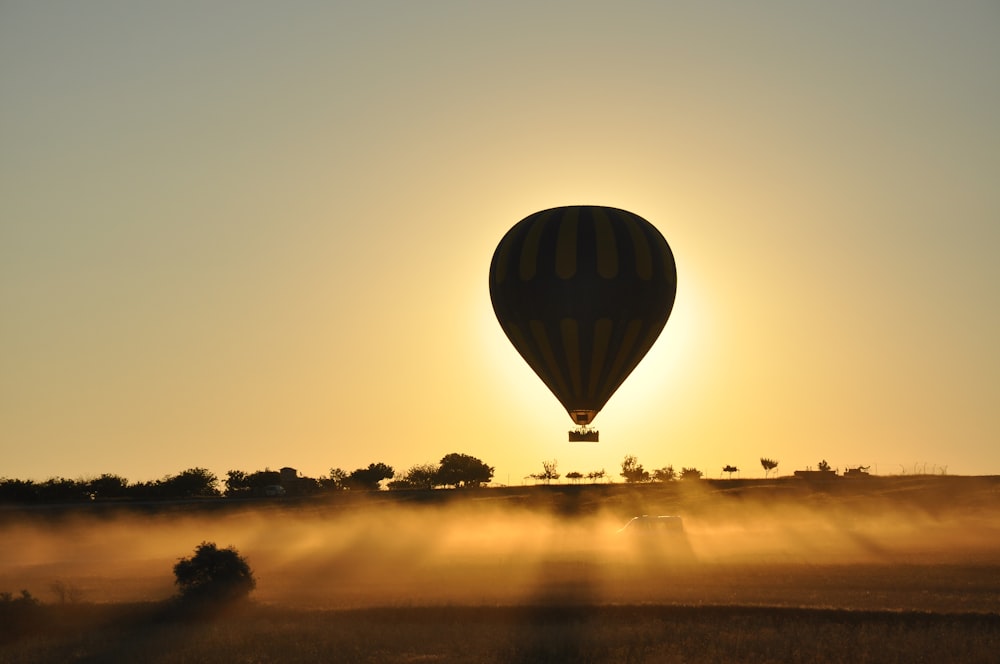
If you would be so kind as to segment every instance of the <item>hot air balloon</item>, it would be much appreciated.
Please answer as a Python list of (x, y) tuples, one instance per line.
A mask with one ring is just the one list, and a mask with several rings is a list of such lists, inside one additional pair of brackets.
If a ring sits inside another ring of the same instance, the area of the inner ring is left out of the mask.
[(489, 275), (490, 294), (497, 319), (510, 342), (566, 409), (577, 428), (569, 433), (569, 441), (598, 441), (598, 431), (588, 428), (597, 414), (650, 349), (670, 316), (676, 292), (676, 268), (671, 249), (659, 231), (645, 219), (625, 210), (600, 206), (568, 206), (539, 211), (521, 220), (506, 233), (494, 252)]

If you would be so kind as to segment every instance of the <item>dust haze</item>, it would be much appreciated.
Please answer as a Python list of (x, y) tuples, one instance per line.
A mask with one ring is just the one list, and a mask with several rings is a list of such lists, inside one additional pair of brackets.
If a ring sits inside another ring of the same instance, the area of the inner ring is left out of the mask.
[[(278, 501), (203, 509), (70, 509), (60, 512), (6, 509), (0, 518), (0, 592), (27, 589), (44, 601), (122, 602), (166, 599), (174, 593), (172, 566), (204, 540), (235, 547), (249, 561), (259, 585), (253, 595), (257, 602), (309, 608), (355, 608), (373, 606), (564, 604), (760, 604), (934, 610), (1000, 611), (1000, 483), (940, 482), (873, 484), (860, 491), (805, 490), (795, 485), (742, 486), (724, 491), (706, 481), (692, 487), (528, 487), (514, 493), (492, 489), (466, 494), (447, 492), (448, 499), (414, 502), (386, 497), (294, 503)], [(643, 535), (621, 529), (633, 515), (676, 514), (683, 518), (684, 532)]]

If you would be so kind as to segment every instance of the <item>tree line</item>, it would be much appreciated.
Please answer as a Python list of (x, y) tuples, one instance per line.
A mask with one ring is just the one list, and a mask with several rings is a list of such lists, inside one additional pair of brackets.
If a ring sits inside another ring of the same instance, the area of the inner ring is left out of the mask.
[(76, 479), (53, 477), (41, 482), (0, 477), (0, 503), (47, 503), (84, 502), (96, 500), (167, 500), (227, 497), (231, 498), (285, 495), (311, 495), (344, 490), (365, 491), (379, 490), (383, 485), (390, 490), (475, 487), (483, 486), (493, 480), (494, 468), (468, 454), (451, 453), (444, 456), (438, 464), (419, 464), (398, 475), (390, 464), (379, 462), (348, 472), (340, 468), (331, 468), (328, 475), (316, 478), (268, 469), (255, 471), (229, 470), (222, 480), (206, 468), (196, 467), (157, 480), (134, 483), (117, 474), (106, 473), (94, 478)]
[[(401, 474), (385, 462), (374, 462), (350, 472), (332, 467), (327, 475), (316, 478), (295, 474), (291, 476), (268, 468), (251, 472), (231, 470), (221, 479), (205, 468), (195, 467), (157, 480), (132, 483), (122, 476), (106, 473), (95, 478), (79, 479), (53, 477), (41, 482), (27, 480), (0, 478), (0, 503), (41, 503), (82, 502), (96, 500), (174, 500), (178, 499), (259, 497), (285, 495), (312, 495), (345, 490), (364, 491), (387, 490), (481, 487), (493, 481), (494, 468), (475, 457), (460, 453), (449, 453), (437, 463), (417, 464)], [(627, 483), (665, 482), (703, 478), (702, 470), (685, 467), (677, 470), (671, 465), (649, 471), (632, 455), (626, 455), (621, 464), (621, 475)], [(524, 477), (547, 484), (560, 479), (556, 460), (542, 461), (543, 471)], [(592, 482), (603, 481), (607, 473), (602, 469), (584, 474), (577, 471), (566, 473), (565, 478), (577, 484), (585, 479)], [(760, 458), (766, 475), (779, 465), (774, 459)], [(721, 469), (730, 476), (740, 470), (730, 464)]]

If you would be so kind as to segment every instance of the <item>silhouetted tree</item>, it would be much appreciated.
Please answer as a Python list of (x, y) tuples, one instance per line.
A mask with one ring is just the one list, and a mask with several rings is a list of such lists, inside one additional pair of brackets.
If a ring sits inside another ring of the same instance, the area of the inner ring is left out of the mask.
[(248, 480), (249, 478), (246, 472), (239, 470), (229, 470), (224, 481), (225, 489), (225, 495), (230, 497), (249, 494), (251, 488)]
[(326, 491), (333, 490), (342, 490), (347, 488), (348, 473), (342, 469), (338, 468), (331, 468), (328, 476), (319, 479), (321, 488)]
[(249, 474), (246, 479), (246, 483), (252, 493), (258, 496), (266, 495), (267, 487), (272, 486), (281, 486), (281, 472), (267, 468), (263, 469)]
[(668, 482), (676, 479), (677, 474), (671, 465), (666, 466), (666, 467), (655, 470), (652, 476), (653, 481), (662, 482)]
[(824, 459), (819, 462), (818, 466), (818, 470), (821, 471), (826, 472), (831, 470), (829, 463)]
[(732, 465), (727, 465), (723, 468), (723, 472), (725, 472), (729, 474), (729, 479), (731, 479), (732, 475), (732, 473), (737, 472), (740, 470), (736, 467)]
[(245, 599), (255, 587), (256, 583), (251, 568), (245, 559), (232, 546), (220, 550), (213, 542), (202, 542), (195, 550), (195, 555), (191, 558), (183, 558), (176, 563), (173, 569), (181, 599), (189, 601), (226, 602)]
[(487, 465), (479, 459), (469, 455), (457, 453), (451, 453), (442, 458), (435, 477), (435, 484), (443, 486), (466, 487), (477, 487), (493, 480), (494, 468)]
[(163, 497), (164, 491), (162, 481), (146, 481), (144, 482), (137, 482), (129, 486), (129, 496), (138, 499), (155, 499)]
[(587, 478), (593, 482), (599, 479), (603, 479), (605, 477), (606, 473), (604, 469), (598, 471), (592, 471), (587, 473)]
[(184, 471), (175, 476), (169, 476), (160, 481), (164, 497), (213, 497), (221, 495), (217, 487), (218, 481), (217, 477), (207, 469), (195, 467)]
[(89, 499), (89, 492), (85, 482), (59, 477), (51, 477), (38, 486), (38, 495), (43, 501), (52, 502), (77, 502)]
[(637, 458), (633, 455), (627, 455), (621, 464), (622, 470), (621, 476), (625, 478), (626, 482), (631, 483), (645, 482), (649, 481), (650, 477), (649, 473), (643, 469), (642, 465), (638, 463)]
[(0, 483), (0, 502), (19, 503), (30, 503), (38, 500), (38, 487), (33, 481), (29, 480), (8, 479), (4, 478)]
[(698, 470), (697, 468), (693, 468), (683, 467), (678, 477), (682, 480), (696, 480), (701, 479), (703, 475), (702, 471)]
[(87, 490), (92, 498), (120, 498), (125, 497), (128, 493), (128, 481), (124, 478), (114, 474), (109, 474), (105, 473), (96, 478), (92, 479), (87, 482)]
[(77, 604), (83, 599), (83, 591), (78, 587), (62, 580), (54, 580), (49, 587), (56, 596), (59, 604)]
[(294, 480), (282, 483), (283, 488), (287, 491), (288, 495), (299, 496), (313, 495), (317, 493), (321, 490), (321, 484), (317, 479), (307, 476), (299, 474)]
[(550, 461), (542, 461), (543, 472), (529, 475), (532, 479), (538, 480), (548, 484), (553, 480), (557, 480), (561, 475), (557, 472), (557, 460), (554, 459)]
[(433, 464), (421, 464), (411, 467), (406, 474), (406, 479), (414, 486), (418, 488), (431, 489), (435, 486), (438, 472), (438, 468)]
[(779, 462), (775, 460), (763, 457), (759, 459), (762, 466), (765, 471), (765, 478), (768, 476), (769, 472), (777, 467)]
[(403, 476), (388, 483), (387, 487), (390, 489), (433, 489), (437, 478), (438, 467), (432, 464), (420, 464), (411, 467)]
[(15, 606), (34, 607), (40, 605), (39, 600), (32, 595), (28, 590), (22, 589), (19, 597), (15, 597), (9, 592), (0, 592), (0, 605), (7, 606)]
[(352, 489), (371, 490), (379, 490), (381, 480), (391, 479), (395, 474), (393, 468), (384, 463), (372, 463), (366, 468), (357, 469), (350, 474), (347, 479), (347, 486)]
[[(43, 608), (38, 600), (28, 590), (22, 589), (18, 597), (9, 592), (0, 592), (0, 643), (4, 644), (11, 643), (19, 638), (37, 630), (39, 632), (46, 627), (51, 626), (52, 620), (51, 613)], [(11, 653), (13, 657), (7, 661), (14, 661), (18, 658), (16, 654)], [(5, 648), (0, 645), (0, 652), (4, 652)]]
[(578, 484), (583, 478), (583, 474), (577, 471), (572, 471), (566, 474), (566, 478), (572, 481), (574, 484)]

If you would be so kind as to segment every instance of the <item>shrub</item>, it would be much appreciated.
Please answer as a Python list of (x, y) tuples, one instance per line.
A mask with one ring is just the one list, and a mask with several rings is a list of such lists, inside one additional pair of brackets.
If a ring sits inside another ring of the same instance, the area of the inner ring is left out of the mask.
[(231, 602), (245, 599), (255, 587), (256, 583), (251, 569), (246, 560), (231, 546), (221, 550), (213, 542), (203, 542), (196, 548), (194, 557), (180, 559), (173, 568), (181, 599), (188, 601), (211, 602)]
[[(20, 595), (16, 597), (9, 592), (0, 592), (0, 646), (9, 639), (22, 636), (27, 632), (38, 628), (45, 620), (40, 602), (27, 590), (21, 590)], [(0, 657), (4, 661), (9, 661), (4, 658)]]

